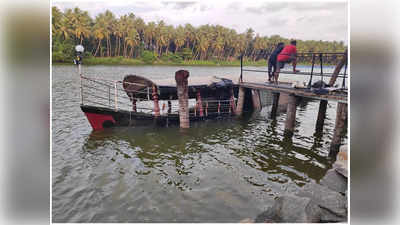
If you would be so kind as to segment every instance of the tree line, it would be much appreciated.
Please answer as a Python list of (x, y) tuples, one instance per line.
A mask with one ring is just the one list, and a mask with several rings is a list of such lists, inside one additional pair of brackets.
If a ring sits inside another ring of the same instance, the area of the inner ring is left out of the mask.
[[(99, 14), (95, 18), (91, 18), (87, 12), (78, 8), (68, 9), (63, 12), (56, 7), (52, 7), (52, 43), (53, 61), (60, 61), (69, 60), (74, 54), (73, 46), (80, 44), (85, 45), (86, 56), (99, 57), (112, 57), (139, 58), (146, 54), (156, 58), (175, 57), (185, 60), (214, 60), (233, 61), (243, 54), (246, 60), (255, 61), (267, 58), (279, 41), (289, 45), (290, 40), (277, 35), (263, 36), (256, 34), (252, 28), (248, 28), (244, 33), (239, 33), (233, 29), (218, 25), (204, 25), (197, 27), (188, 24), (176, 26), (168, 25), (163, 21), (146, 23), (140, 18), (131, 13), (117, 17), (109, 10)], [(346, 47), (343, 42), (331, 41), (297, 40), (297, 46), (298, 52), (344, 52)]]

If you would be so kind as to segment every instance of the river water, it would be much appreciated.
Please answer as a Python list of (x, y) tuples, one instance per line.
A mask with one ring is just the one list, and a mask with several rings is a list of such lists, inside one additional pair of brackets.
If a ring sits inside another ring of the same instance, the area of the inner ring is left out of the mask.
[[(52, 222), (237, 222), (246, 218), (253, 218), (271, 205), (275, 197), (285, 193), (293, 193), (299, 190), (304, 184), (312, 182), (318, 183), (334, 162), (328, 155), (330, 142), (333, 132), (337, 104), (329, 101), (323, 133), (315, 133), (314, 129), (318, 111), (319, 101), (305, 101), (298, 106), (295, 135), (290, 139), (283, 137), (285, 113), (280, 113), (274, 121), (269, 118), (270, 107), (266, 107), (260, 112), (239, 120), (219, 121), (210, 121), (199, 124), (183, 134), (178, 127), (162, 128), (145, 128), (123, 127), (94, 132), (80, 108), (79, 81), (75, 66), (53, 65), (52, 72)], [(212, 75), (238, 77), (241, 69), (234, 67), (187, 67), (163, 66), (84, 66), (83, 71), (86, 76), (121, 80), (125, 74), (136, 74), (145, 76), (153, 80), (173, 79), (175, 70), (183, 69), (189, 70), (191, 78), (208, 76)], [(245, 79), (267, 79), (265, 74), (245, 75)], [(282, 79), (286, 78), (304, 80), (290, 75), (281, 75)], [(307, 67), (298, 67), (303, 71), (311, 69)]]

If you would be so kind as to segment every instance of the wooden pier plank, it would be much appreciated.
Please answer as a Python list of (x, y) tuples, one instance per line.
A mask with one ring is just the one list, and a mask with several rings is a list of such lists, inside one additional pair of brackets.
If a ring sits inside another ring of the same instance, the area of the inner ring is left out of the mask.
[(253, 89), (269, 91), (276, 92), (280, 92), (289, 94), (293, 94), (297, 96), (305, 97), (310, 98), (322, 100), (328, 100), (335, 101), (343, 103), (347, 103), (347, 93), (341, 93), (317, 94), (313, 92), (308, 89), (298, 88), (294, 88), (287, 84), (279, 84), (281, 85), (270, 84), (264, 83), (266, 84), (260, 83), (243, 82), (238, 85), (242, 87)]

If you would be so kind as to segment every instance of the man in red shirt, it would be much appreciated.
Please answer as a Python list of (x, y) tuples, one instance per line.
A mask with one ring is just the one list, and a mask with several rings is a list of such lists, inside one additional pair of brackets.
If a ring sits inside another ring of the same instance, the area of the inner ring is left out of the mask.
[(276, 85), (277, 83), (278, 85), (278, 80), (280, 69), (284, 67), (285, 63), (289, 63), (292, 62), (293, 68), (293, 72), (295, 73), (300, 71), (296, 69), (297, 50), (296, 45), (296, 40), (292, 40), (290, 43), (290, 45), (285, 46), (278, 56), (277, 59), (277, 63), (276, 70), (274, 76)]

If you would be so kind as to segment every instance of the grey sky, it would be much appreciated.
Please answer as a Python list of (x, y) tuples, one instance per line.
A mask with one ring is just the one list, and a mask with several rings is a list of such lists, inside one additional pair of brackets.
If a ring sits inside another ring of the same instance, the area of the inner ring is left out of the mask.
[(92, 17), (108, 9), (118, 16), (132, 12), (143, 19), (147, 22), (164, 20), (167, 24), (176, 25), (189, 23), (195, 26), (207, 24), (217, 24), (234, 29), (238, 32), (243, 32), (250, 27), (262, 36), (269, 36), (277, 34), (287, 38), (291, 38), (307, 40), (330, 40), (343, 41), (347, 42), (348, 20), (347, 11), (348, 9), (346, 1), (331, 1), (327, 0), (315, 1), (284, 1), (264, 0), (244, 1), (190, 0), (163, 0), (139, 1), (117, 0), (53, 0), (52, 4), (63, 10), (78, 6), (82, 9), (88, 11)]

